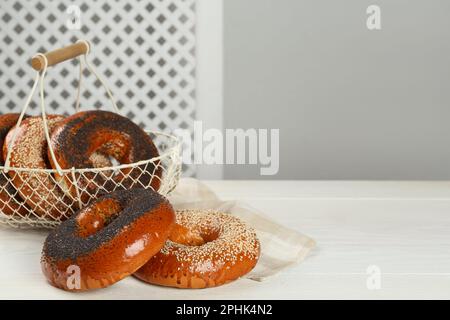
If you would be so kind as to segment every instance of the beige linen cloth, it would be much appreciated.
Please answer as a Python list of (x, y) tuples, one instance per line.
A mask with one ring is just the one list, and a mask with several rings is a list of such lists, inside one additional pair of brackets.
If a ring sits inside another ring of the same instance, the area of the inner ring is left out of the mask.
[(229, 213), (239, 217), (245, 221), (256, 230), (259, 239), (261, 243), (261, 254), (260, 259), (256, 267), (245, 277), (257, 281), (261, 281), (276, 274), (282, 270), (288, 267), (301, 262), (315, 246), (315, 241), (309, 237), (291, 229), (285, 227), (276, 223), (259, 211), (240, 201), (221, 201), (215, 193), (199, 180), (188, 178), (181, 179), (176, 189), (169, 195), (169, 199), (173, 205), (175, 209), (211, 209)]

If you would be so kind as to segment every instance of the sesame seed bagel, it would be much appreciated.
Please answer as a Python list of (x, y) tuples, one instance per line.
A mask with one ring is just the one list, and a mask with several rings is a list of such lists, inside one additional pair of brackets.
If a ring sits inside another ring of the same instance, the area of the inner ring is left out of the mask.
[[(99, 163), (105, 165), (109, 164), (107, 157), (113, 158), (121, 164), (129, 164), (158, 157), (159, 153), (150, 136), (137, 125), (130, 120), (115, 113), (103, 111), (88, 111), (77, 113), (68, 117), (57, 126), (51, 135), (51, 142), (57, 163), (64, 169), (76, 168), (77, 169), (98, 167)], [(77, 188), (84, 203), (91, 199), (92, 195), (104, 194), (118, 189), (143, 188), (152, 187), (156, 192), (160, 186), (161, 168), (158, 161), (133, 168), (128, 168), (117, 171), (107, 170), (100, 173), (86, 172), (82, 175), (76, 173), (77, 186), (69, 176), (64, 177), (56, 176), (62, 187), (75, 198), (77, 194)], [(50, 159), (51, 166), (55, 168), (55, 163)], [(155, 174), (156, 179), (150, 173)]]
[[(11, 215), (16, 213), (22, 215), (27, 214), (27, 210), (24, 204), (18, 195), (15, 188), (13, 186), (9, 181), (7, 174), (4, 172), (0, 172), (0, 210), (3, 214), (7, 215)], [(9, 113), (7, 114), (0, 115), (0, 146), (3, 147), (4, 141), (10, 129), (15, 126), (19, 118), (19, 113)], [(4, 161), (3, 154), (1, 154), (0, 159), (0, 165), (4, 167)]]
[(162, 250), (151, 258), (147, 263), (134, 274), (137, 278), (152, 284), (181, 288), (204, 288), (218, 286), (234, 280), (244, 275), (253, 269), (259, 259), (260, 251), (260, 244), (254, 231), (238, 218), (229, 214), (211, 211), (184, 210), (176, 212), (176, 224), (171, 233), (168, 240)]
[[(17, 122), (19, 118), (20, 114), (16, 113), (8, 113), (6, 114), (0, 115), (0, 145), (3, 146), (5, 138), (11, 128), (16, 125)], [(2, 166), (4, 162), (4, 161), (3, 157), (1, 157), (0, 162)], [(26, 116), (26, 114), (24, 118), (28, 117)]]
[[(110, 285), (133, 273), (143, 265), (162, 248), (175, 222), (175, 215), (171, 205), (164, 197), (149, 189), (133, 189), (113, 192), (98, 199), (72, 216), (50, 233), (45, 241), (41, 261), (42, 270), (49, 282), (56, 287), (71, 291), (80, 291), (105, 287)], [(77, 279), (72, 275), (73, 270), (78, 270)]]
[[(17, 190), (21, 197), (36, 215), (56, 219), (64, 217), (63, 215), (68, 209), (72, 203), (71, 199), (67, 198), (62, 191), (56, 184), (54, 180), (50, 174), (41, 172), (23, 171), (10, 170), (8, 173), (14, 186)], [(10, 166), (16, 168), (41, 169), (48, 169), (49, 167), (47, 156), (47, 144), (45, 136), (42, 117), (38, 116), (28, 118), (23, 120), (19, 127), (15, 126), (7, 134), (3, 148), (3, 156), (5, 159), (10, 148), (11, 149), (10, 160)], [(47, 115), (47, 124), (50, 132), (63, 117), (58, 115)], [(16, 139), (12, 145), (12, 138), (17, 130)]]

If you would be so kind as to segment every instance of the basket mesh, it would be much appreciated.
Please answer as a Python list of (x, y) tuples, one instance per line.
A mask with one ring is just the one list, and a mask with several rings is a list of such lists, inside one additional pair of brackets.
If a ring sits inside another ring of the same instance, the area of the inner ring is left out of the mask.
[(44, 169), (10, 168), (6, 173), (4, 167), (0, 167), (0, 224), (15, 227), (39, 227), (50, 228), (54, 227), (74, 213), (81, 207), (85, 206), (102, 195), (117, 190), (136, 188), (153, 188), (159, 185), (158, 192), (165, 196), (176, 187), (181, 171), (180, 144), (175, 137), (161, 133), (149, 133), (160, 153), (159, 157), (135, 163), (102, 168), (62, 170), (61, 175), (55, 170)]

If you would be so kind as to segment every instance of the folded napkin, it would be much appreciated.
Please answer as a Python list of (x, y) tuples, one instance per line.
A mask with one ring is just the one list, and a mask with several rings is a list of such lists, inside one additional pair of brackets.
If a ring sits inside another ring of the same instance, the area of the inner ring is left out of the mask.
[(256, 281), (261, 281), (276, 274), (286, 268), (301, 262), (315, 246), (315, 241), (311, 238), (294, 230), (285, 227), (277, 223), (272, 221), (269, 217), (241, 201), (221, 201), (214, 192), (203, 183), (198, 180), (190, 178), (182, 178), (176, 189), (169, 195), (169, 199), (173, 205), (175, 209), (210, 209), (229, 213), (239, 217), (245, 221), (256, 230), (257, 235), (261, 243), (261, 255), (257, 265), (246, 277)]

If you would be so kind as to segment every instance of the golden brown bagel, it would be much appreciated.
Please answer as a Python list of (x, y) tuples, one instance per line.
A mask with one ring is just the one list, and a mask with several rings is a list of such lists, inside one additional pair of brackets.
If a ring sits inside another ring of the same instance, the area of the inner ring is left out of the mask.
[[(49, 234), (44, 245), (41, 262), (42, 269), (44, 274), (52, 285), (65, 290), (80, 291), (105, 287), (110, 285), (133, 273), (144, 264), (156, 253), (161, 249), (165, 242), (175, 221), (175, 216), (172, 207), (166, 199), (150, 189), (133, 189), (114, 192), (96, 200), (89, 206), (81, 210), (59, 226)], [(72, 274), (73, 270), (78, 270), (79, 279), (74, 279)]]
[[(115, 113), (103, 111), (88, 111), (77, 113), (60, 122), (51, 135), (51, 140), (57, 163), (64, 169), (76, 168), (77, 169), (98, 167), (93, 159), (105, 158), (99, 163), (108, 164), (107, 157), (115, 158), (120, 164), (129, 164), (158, 157), (159, 153), (150, 136), (130, 120)], [(76, 197), (79, 191), (83, 203), (87, 203), (94, 195), (101, 195), (118, 189), (143, 188), (150, 187), (156, 191), (159, 189), (162, 170), (158, 161), (134, 168), (129, 168), (114, 172), (110, 171), (103, 171), (99, 174), (86, 172), (82, 175), (76, 174), (77, 186), (70, 177), (56, 177), (65, 191)], [(57, 167), (49, 156), (52, 167)]]
[(171, 233), (168, 240), (162, 250), (151, 258), (147, 263), (134, 274), (137, 278), (152, 284), (182, 288), (204, 288), (218, 286), (234, 280), (244, 275), (253, 269), (257, 262), (260, 254), (260, 245), (255, 232), (236, 217), (225, 213), (210, 211), (185, 210), (176, 212), (176, 224)]
[[(13, 186), (9, 181), (9, 178), (5, 172), (0, 172), (0, 210), (3, 214), (10, 215), (17, 213), (24, 217), (28, 212), (25, 205), (22, 201), (16, 190)], [(20, 114), (16, 113), (10, 113), (6, 114), (0, 115), (0, 146), (3, 147), (6, 136), (11, 128), (16, 125), (19, 118)], [(4, 162), (3, 154), (1, 154), (0, 159), (0, 165), (3, 166)]]
[[(10, 170), (8, 173), (14, 186), (22, 198), (35, 214), (55, 219), (64, 218), (63, 214), (68, 211), (73, 201), (65, 196), (53, 179), (50, 174), (41, 172), (31, 171), (22, 171)], [(10, 166), (16, 168), (48, 169), (47, 150), (47, 144), (44, 131), (42, 116), (30, 117), (22, 121), (19, 127), (15, 126), (7, 134), (3, 148), (3, 157), (6, 158), (9, 149), (11, 148), (10, 161)], [(50, 131), (54, 128), (57, 123), (63, 119), (63, 116), (53, 115), (47, 115), (47, 122)], [(15, 142), (11, 144), (14, 135), (17, 130), (17, 136)]]

